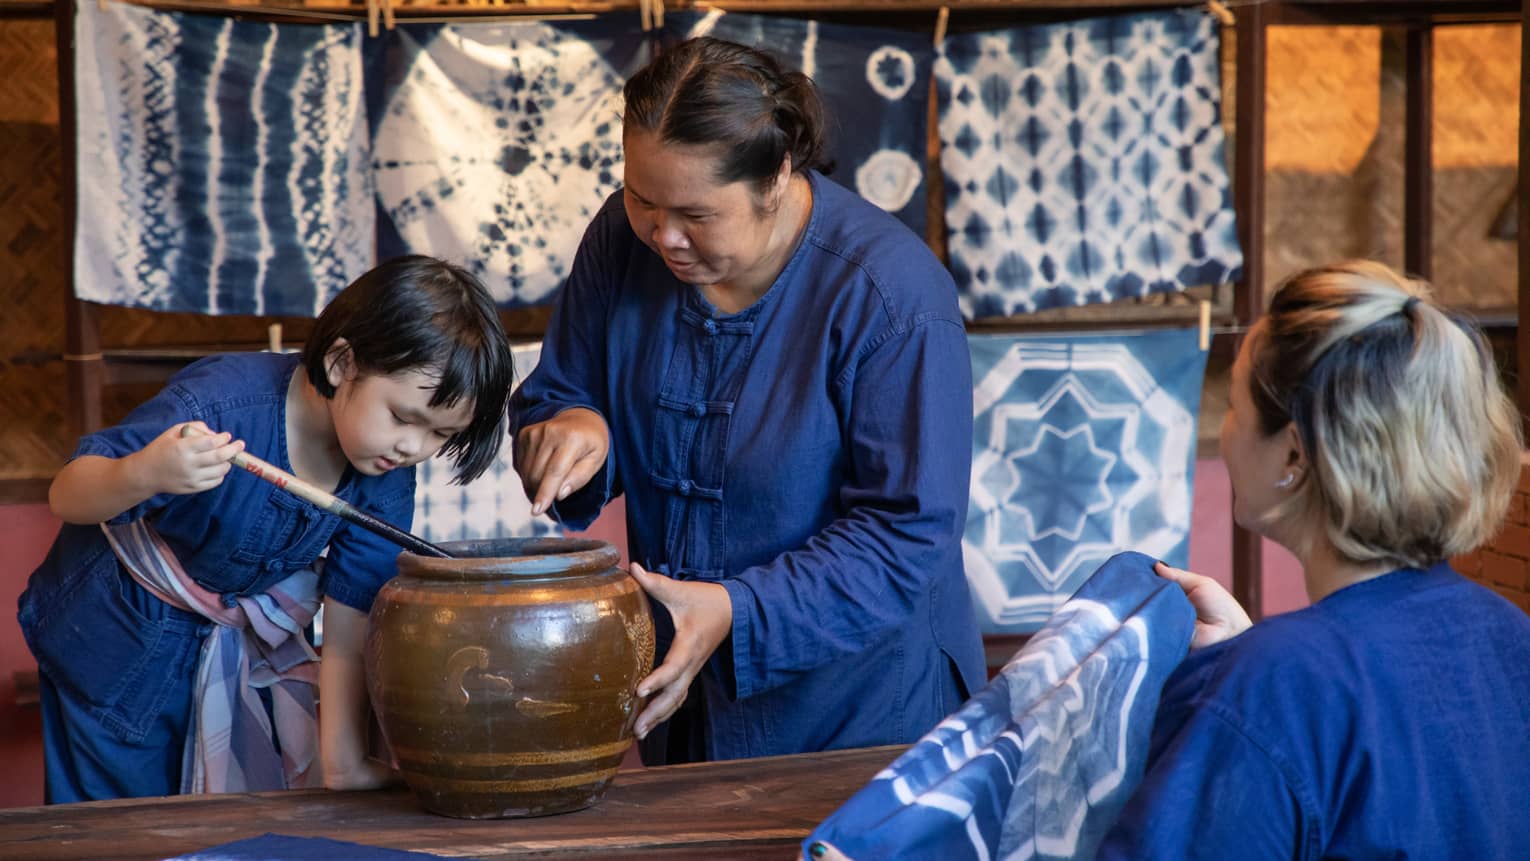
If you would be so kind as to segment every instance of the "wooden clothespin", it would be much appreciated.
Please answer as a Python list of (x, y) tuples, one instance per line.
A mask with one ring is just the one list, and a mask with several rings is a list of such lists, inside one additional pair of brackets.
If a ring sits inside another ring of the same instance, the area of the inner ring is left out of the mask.
[(943, 41), (947, 32), (949, 17), (949, 7), (943, 6), (938, 10), (933, 39), (933, 43), (937, 48)]
[(367, 0), (367, 9), (368, 35), (374, 38), (379, 35), (379, 13), (378, 4), (379, 0)]
[(1208, 0), (1207, 6), (1209, 13), (1218, 19), (1222, 26), (1230, 28), (1236, 26), (1236, 19), (1234, 13), (1223, 3), (1218, 0)]
[(638, 0), (639, 11), (640, 15), (640, 23), (642, 31), (647, 32), (653, 29), (652, 25), (650, 5), (650, 0)]
[(656, 29), (664, 27), (664, 15), (665, 13), (664, 0), (650, 0), (651, 6), (651, 16), (653, 25)]
[(283, 350), (283, 327), (281, 323), (273, 323), (268, 326), (268, 348), (271, 353), (281, 353)]
[(390, 31), (395, 27), (395, 20), (393, 4), (393, 0), (381, 0), (382, 8), (383, 26)]
[(1208, 300), (1201, 300), (1199, 304), (1199, 349), (1204, 352), (1209, 350), (1211, 339), (1211, 327), (1212, 303)]

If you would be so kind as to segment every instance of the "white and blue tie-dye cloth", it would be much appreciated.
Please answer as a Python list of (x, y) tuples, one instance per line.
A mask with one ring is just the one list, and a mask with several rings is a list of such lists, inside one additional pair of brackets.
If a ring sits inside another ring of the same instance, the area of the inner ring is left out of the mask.
[(968, 318), (1001, 316), (1231, 282), (1242, 276), (1221, 122), (1218, 36), (1214, 20), (1202, 10), (1177, 10), (956, 35), (945, 39), (935, 65), (949, 260)]
[(311, 316), (372, 263), (375, 231), (359, 25), (289, 26), (153, 10), (127, 3), (78, 3), (75, 17), (78, 197), (75, 250), (75, 294), (86, 301), (181, 312)]
[(648, 42), (629, 15), (615, 15), (592, 21), (557, 21), (498, 24), (404, 25), (386, 35), (381, 61), (369, 64), (376, 128), (373, 148), (380, 208), (379, 247), (382, 258), (404, 253), (426, 253), (458, 261), (481, 277), (502, 306), (544, 304), (562, 283), (583, 231), (622, 178), (621, 92), (627, 77), (648, 60)]
[(825, 103), (829, 157), (834, 163), (831, 177), (902, 221), (921, 238), (925, 235), (927, 216), (925, 165), (927, 145), (929, 83), (934, 50), (927, 34), (883, 28), (833, 24), (814, 20), (710, 11), (705, 13), (681, 12), (666, 16), (666, 28), (684, 38), (708, 35), (764, 49), (814, 80)]
[(884, 859), (959, 861), (966, 859), (1089, 859), (1142, 777), (1153, 720), (1164, 681), (1186, 654), (1194, 625), (1194, 611), (1180, 587), (1153, 574), (1153, 559), (1138, 553), (1124, 553), (1108, 561), (983, 689), (878, 775), (814, 831), (803, 849), (824, 841), (857, 861)]
[[(513, 439), (504, 439), (495, 462), (478, 479), (466, 485), (453, 484), (454, 473), (451, 461), (442, 457), (431, 458), (417, 466), (414, 525), (415, 531), (426, 540), (432, 542), (530, 537), (562, 534), (562, 528), (547, 515), (534, 515), (518, 474), (513, 467)], [(512, 350), (516, 388), (533, 371), (540, 358), (541, 344), (516, 345)]]
[(968, 516), (963, 542), (964, 564), (982, 628), (987, 634), (1032, 632), (1111, 555), (1134, 548), (1181, 567), (1187, 564), (1200, 398), (1207, 354), (1198, 348), (1196, 329), (1128, 333), (1048, 335), (969, 335), (974, 385), (974, 433)]

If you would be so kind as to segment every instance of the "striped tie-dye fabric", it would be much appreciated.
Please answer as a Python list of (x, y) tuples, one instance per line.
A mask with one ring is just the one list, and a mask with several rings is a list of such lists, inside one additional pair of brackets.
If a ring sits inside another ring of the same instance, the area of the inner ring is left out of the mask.
[[(318, 657), (302, 635), (319, 608), (318, 573), (302, 568), (262, 594), (238, 597), (233, 607), (224, 605), (219, 595), (202, 588), (182, 567), (171, 549), (146, 522), (136, 521), (121, 525), (101, 524), (115, 555), (142, 586), (174, 607), (203, 616), (217, 625), (203, 642), (194, 685), (192, 718), (183, 756), (181, 793), (246, 792), (322, 786), (322, 770), (319, 766), (315, 692), (318, 681)], [(273, 724), (261, 699), (259, 689), (266, 689), (271, 696)]]
[(931, 859), (937, 861), (1004, 859), (1090, 859), (1140, 781), (1162, 685), (1187, 652), (1194, 625), (1194, 611), (1180, 587), (1153, 574), (1153, 558), (1125, 552), (1109, 560), (1012, 659), (989, 684), (878, 775), (814, 831), (802, 848), (824, 841), (854, 859)]
[(372, 264), (375, 229), (359, 25), (291, 26), (153, 10), (126, 3), (79, 3), (75, 20), (78, 195), (75, 255), (77, 297), (88, 301), (161, 310), (215, 314), (314, 315), (343, 287)]

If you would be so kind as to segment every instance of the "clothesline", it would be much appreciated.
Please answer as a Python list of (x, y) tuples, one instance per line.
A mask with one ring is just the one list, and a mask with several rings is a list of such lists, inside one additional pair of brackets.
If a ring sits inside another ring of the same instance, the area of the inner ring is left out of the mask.
[[(605, 12), (638, 11), (643, 31), (662, 28), (666, 9), (664, 0), (533, 0), (403, 5), (391, 0), (357, 0), (355, 9), (340, 4), (319, 10), (296, 2), (220, 2), (216, 0), (96, 0), (101, 9), (109, 2), (125, 2), (150, 8), (218, 12), (236, 15), (255, 15), (329, 22), (368, 20), (369, 34), (375, 36), (383, 29), (392, 29), (402, 16), (410, 23), (448, 23), (464, 20), (487, 23), (557, 20), (586, 20)], [(863, 10), (868, 11), (937, 12), (933, 38), (937, 45), (944, 39), (951, 11), (990, 11), (1001, 8), (1024, 12), (1027, 7), (990, 0), (950, 4), (908, 2), (904, 0), (804, 0), (795, 6), (743, 1), (736, 4), (709, 0), (679, 0), (673, 6), (700, 10), (798, 12)], [(1276, 0), (1210, 0), (1204, 5), (1226, 27), (1236, 26), (1232, 9), (1262, 5)], [(1031, 9), (1064, 8), (1064, 4), (1034, 4)], [(1122, 6), (1123, 14), (1133, 7)], [(1162, 5), (1143, 3), (1144, 7)], [(1187, 1), (1184, 6), (1198, 5)]]

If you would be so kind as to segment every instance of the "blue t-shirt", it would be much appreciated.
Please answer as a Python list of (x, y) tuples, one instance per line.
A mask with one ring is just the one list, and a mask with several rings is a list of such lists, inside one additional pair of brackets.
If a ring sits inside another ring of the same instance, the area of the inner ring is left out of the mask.
[[(20, 601), (19, 621), (41, 668), (61, 691), (99, 708), (105, 724), (125, 740), (134, 740), (160, 708), (178, 708), (187, 666), (195, 666), (198, 640), (209, 630), (205, 619), (155, 599), (123, 571), (99, 526), (64, 524), (46, 559), (32, 575)], [(116, 523), (147, 519), (199, 585), (227, 597), (261, 593), (327, 552), (320, 587), (327, 596), (365, 613), (380, 587), (396, 573), (397, 546), (300, 500), (269, 483), (234, 468), (218, 487), (193, 495), (158, 494), (112, 519)], [(286, 391), (301, 359), (293, 354), (244, 353), (212, 356), (178, 372), (160, 393), (131, 412), (122, 423), (82, 438), (74, 454), (119, 457), (136, 452), (177, 422), (200, 420), (245, 442), (247, 452), (290, 472), (286, 433)], [(334, 494), (376, 517), (408, 530), (413, 516), (414, 470), (408, 467), (370, 478), (347, 468)]]
[[(778, 754), (914, 740), (983, 683), (981, 647), (963, 569), (960, 543), (967, 507), (972, 413), (970, 358), (952, 279), (919, 239), (889, 215), (817, 174), (812, 172), (812, 215), (793, 257), (763, 297), (737, 314), (720, 314), (695, 287), (679, 281), (631, 231), (619, 193), (611, 197), (588, 229), (558, 301), (538, 366), (517, 393), (511, 417), (523, 427), (579, 405), (604, 415), (612, 436), (606, 466), (596, 479), (554, 509), (566, 524), (587, 524), (609, 498), (625, 493), (631, 558), (678, 578), (722, 583), (733, 601), (732, 633), (702, 675), (706, 709), (705, 755), (713, 759)], [(661, 651), (669, 635), (660, 612)]]
[(1307, 609), (1267, 619), (1236, 638), (1191, 654), (1167, 682), (1157, 715), (1146, 776), (1097, 857), (1110, 859), (1283, 858), (1530, 859), (1530, 817), (1524, 805), (1530, 783), (1530, 616), (1493, 593), (1459, 576), (1443, 563), (1427, 570), (1404, 569), (1339, 590)]

